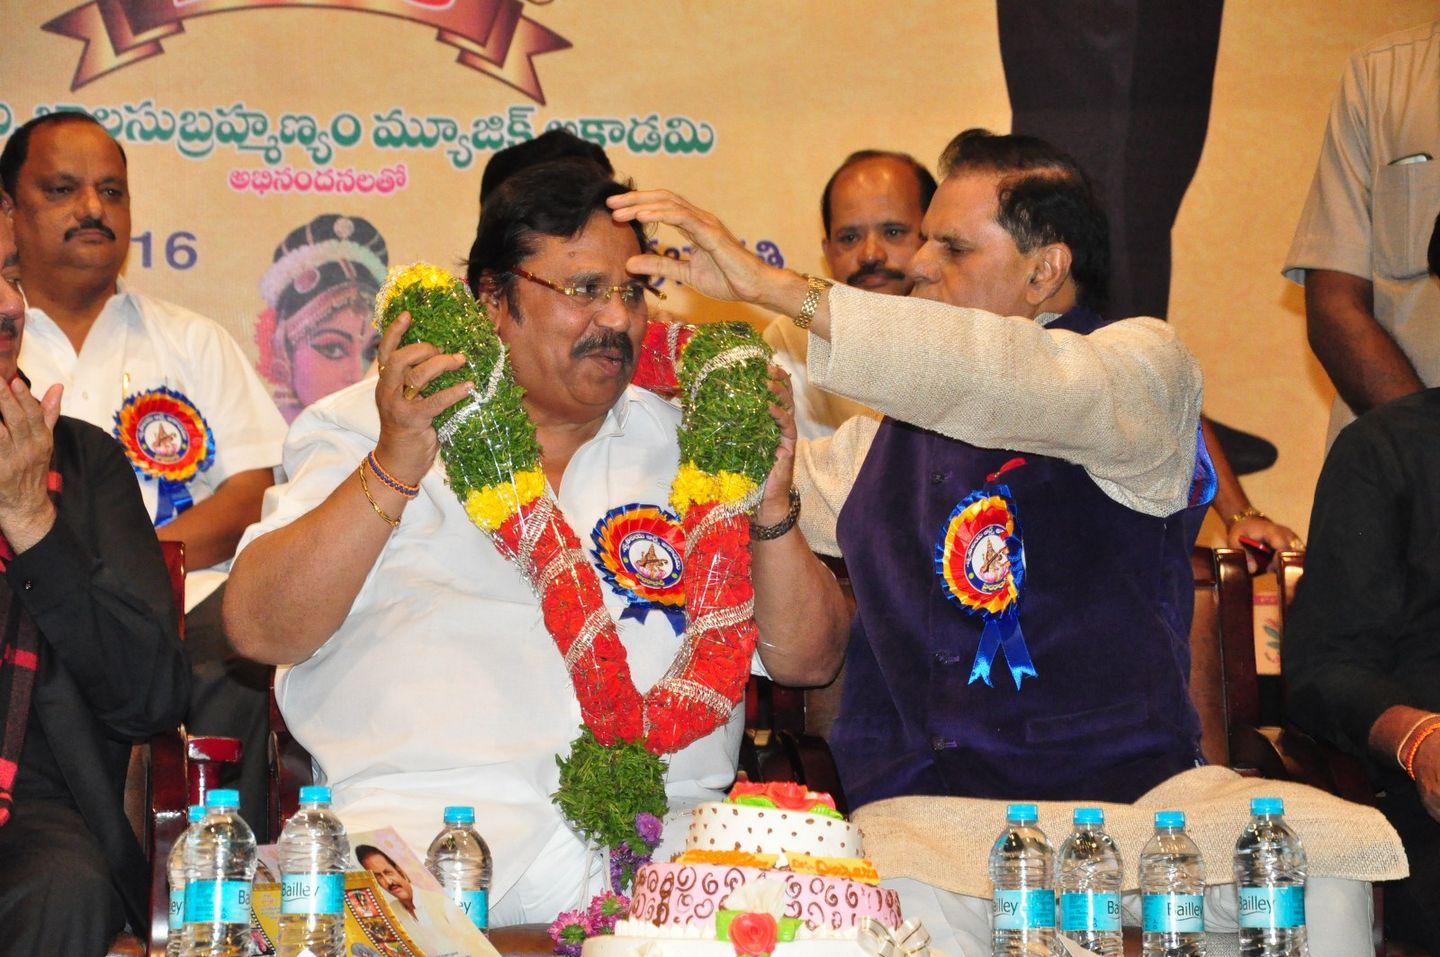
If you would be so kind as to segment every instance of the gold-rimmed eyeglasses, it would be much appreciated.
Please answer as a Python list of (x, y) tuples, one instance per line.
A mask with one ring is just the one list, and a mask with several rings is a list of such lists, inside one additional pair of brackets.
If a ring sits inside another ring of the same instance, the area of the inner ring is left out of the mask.
[(632, 307), (641, 304), (647, 291), (662, 300), (666, 298), (665, 294), (642, 280), (636, 279), (621, 285), (609, 285), (596, 281), (585, 282), (577, 285), (563, 285), (540, 277), (518, 268), (513, 268), (508, 272), (518, 277), (550, 289), (567, 297), (579, 306), (592, 306), (608, 303), (612, 296), (618, 295), (624, 307)]

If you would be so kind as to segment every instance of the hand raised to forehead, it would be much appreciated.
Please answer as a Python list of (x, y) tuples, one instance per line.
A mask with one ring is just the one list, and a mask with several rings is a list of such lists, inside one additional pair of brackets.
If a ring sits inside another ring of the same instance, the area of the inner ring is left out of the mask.
[(40, 402), (34, 399), (24, 381), (18, 377), (0, 388), (0, 466), (0, 531), (17, 553), (34, 544), (47, 533), (54, 520), (54, 507), (49, 497), (48, 479), (54, 447), (53, 430), (58, 420), (62, 388), (59, 384), (52, 386)]

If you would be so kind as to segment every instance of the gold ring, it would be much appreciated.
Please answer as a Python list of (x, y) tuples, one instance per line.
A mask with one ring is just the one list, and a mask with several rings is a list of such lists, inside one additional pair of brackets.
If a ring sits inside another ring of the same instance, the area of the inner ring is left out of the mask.
[(407, 400), (413, 399), (418, 395), (419, 391), (417, 388), (409, 385), (405, 385), (402, 390), (403, 397)]

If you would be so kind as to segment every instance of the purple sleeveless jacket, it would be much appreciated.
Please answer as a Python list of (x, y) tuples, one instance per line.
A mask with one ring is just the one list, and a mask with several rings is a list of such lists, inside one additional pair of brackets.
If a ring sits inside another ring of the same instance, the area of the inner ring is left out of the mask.
[[(839, 714), (830, 741), (851, 807), (893, 796), (912, 794), (1130, 802), (1160, 781), (1199, 762), (1199, 721), (1189, 696), (1189, 632), (1194, 597), (1190, 553), (1215, 482), (1203, 442), (1197, 453), (1197, 487), (1191, 506), (1165, 518), (1146, 515), (1111, 500), (1080, 466), (1054, 458), (1009, 450), (983, 449), (887, 418), (882, 423), (838, 520), (838, 536), (857, 599)], [(974, 491), (1000, 489), (1011, 499), (1023, 544), (1023, 572), (1017, 618), (1038, 677), (1026, 677), (1018, 691), (1003, 652), (995, 656), (990, 685), (970, 679), (985, 622), (949, 598), (936, 567), (936, 544), (954, 508)], [(1091, 311), (1077, 307), (1048, 326), (1087, 334), (1107, 323)]]

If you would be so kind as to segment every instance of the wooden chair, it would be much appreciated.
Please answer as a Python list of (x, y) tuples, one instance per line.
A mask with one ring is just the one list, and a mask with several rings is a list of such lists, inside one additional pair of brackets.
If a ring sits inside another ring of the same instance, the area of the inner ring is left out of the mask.
[[(221, 767), (239, 761), (240, 743), (232, 738), (187, 737), (181, 728), (161, 733), (133, 747), (125, 791), (125, 811), (151, 865), (149, 896), (150, 925), (145, 943), (130, 933), (121, 933), (112, 944), (108, 954), (123, 957), (146, 954), (163, 957), (168, 933), (168, 859), (175, 842), (187, 825), (188, 806), (203, 802), (204, 794), (217, 783)], [(185, 557), (182, 542), (160, 542), (169, 578), (177, 619), (177, 632), (184, 641)]]

